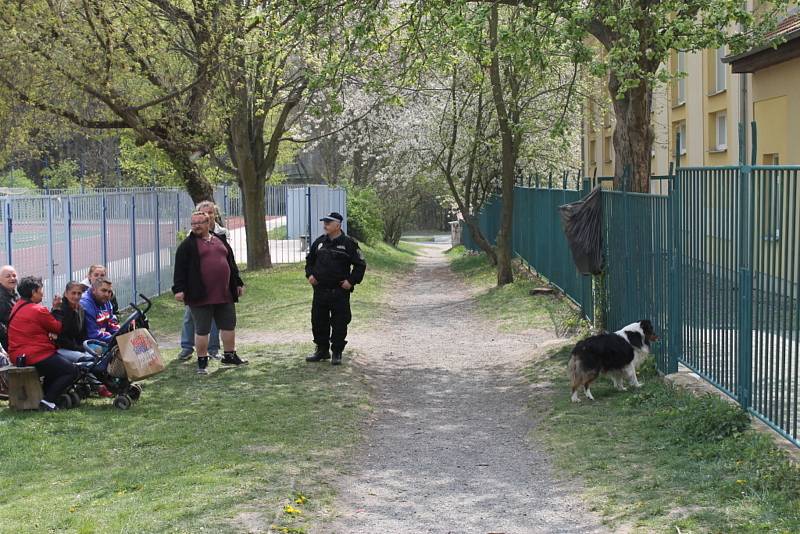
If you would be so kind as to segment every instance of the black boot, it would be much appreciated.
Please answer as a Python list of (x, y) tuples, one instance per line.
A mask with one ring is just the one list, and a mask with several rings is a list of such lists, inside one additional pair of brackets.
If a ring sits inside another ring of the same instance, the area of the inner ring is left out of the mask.
[(221, 361), (221, 364), (228, 365), (234, 365), (236, 366), (249, 364), (248, 360), (242, 360), (235, 351), (226, 351)]
[(313, 354), (306, 357), (306, 362), (317, 362), (330, 359), (331, 355), (327, 347), (323, 347), (318, 344), (315, 351)]
[(342, 351), (340, 350), (333, 350), (332, 352), (332, 356), (331, 365), (340, 365), (342, 362)]

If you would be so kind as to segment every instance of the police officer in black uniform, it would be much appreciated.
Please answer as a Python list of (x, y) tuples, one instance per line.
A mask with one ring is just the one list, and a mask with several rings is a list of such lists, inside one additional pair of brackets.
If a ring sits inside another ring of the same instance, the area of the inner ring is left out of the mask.
[(347, 326), (351, 322), (350, 296), (355, 285), (362, 281), (366, 267), (365, 259), (356, 241), (344, 234), (341, 228), (343, 217), (338, 212), (333, 212), (321, 219), (325, 233), (312, 244), (306, 259), (305, 276), (314, 289), (311, 314), (312, 322), (312, 330), (316, 347), (314, 354), (307, 357), (305, 361), (314, 362), (330, 359), (332, 365), (341, 365), (342, 353), (346, 344)]

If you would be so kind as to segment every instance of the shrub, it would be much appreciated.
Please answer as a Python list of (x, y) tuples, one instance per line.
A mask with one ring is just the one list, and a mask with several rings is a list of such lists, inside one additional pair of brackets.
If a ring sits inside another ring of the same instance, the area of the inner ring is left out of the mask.
[(651, 391), (641, 391), (631, 398), (631, 402), (643, 402), (650, 406), (653, 411), (653, 416), (658, 419), (663, 427), (669, 430), (669, 434), (676, 443), (691, 444), (717, 442), (742, 433), (749, 427), (750, 422), (748, 414), (738, 406), (711, 394), (707, 394), (699, 397), (687, 392), (671, 390), (673, 388), (661, 388)]
[(348, 233), (353, 237), (366, 243), (373, 244), (382, 240), (384, 223), (376, 191), (370, 187), (361, 188), (346, 184), (347, 194), (347, 215)]
[(33, 189), (37, 188), (36, 184), (28, 178), (24, 170), (22, 169), (14, 169), (6, 173), (3, 173), (0, 177), (0, 187), (16, 188)]
[(69, 159), (65, 159), (52, 166), (46, 168), (41, 171), (43, 182), (48, 188), (55, 189), (67, 189), (79, 186), (79, 171), (78, 164), (73, 160)]

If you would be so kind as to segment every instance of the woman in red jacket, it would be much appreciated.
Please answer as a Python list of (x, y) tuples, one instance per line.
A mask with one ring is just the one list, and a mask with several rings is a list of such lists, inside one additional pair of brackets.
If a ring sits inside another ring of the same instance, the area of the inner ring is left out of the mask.
[(58, 353), (54, 341), (62, 329), (61, 323), (53, 317), (47, 308), (41, 304), (43, 297), (43, 286), (41, 278), (29, 276), (21, 279), (17, 288), (20, 298), (12, 309), (8, 323), (9, 351), (11, 362), (18, 365), (18, 359), (24, 356), (24, 365), (33, 365), (44, 379), (44, 398), (41, 408), (54, 411), (56, 399), (77, 379), (79, 372), (76, 366)]

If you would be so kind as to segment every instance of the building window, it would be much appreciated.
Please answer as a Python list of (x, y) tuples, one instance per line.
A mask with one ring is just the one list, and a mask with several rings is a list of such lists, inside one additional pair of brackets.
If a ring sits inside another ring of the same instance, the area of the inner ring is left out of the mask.
[(680, 105), (685, 103), (686, 99), (686, 79), (685, 75), (686, 71), (686, 52), (682, 51), (678, 51), (676, 56), (674, 73), (676, 76), (683, 74), (683, 75), (675, 80), (674, 84), (675, 94), (673, 100), (673, 105)]
[[(686, 155), (686, 126), (685, 121), (680, 121), (673, 124), (673, 128), (672, 143), (678, 140), (679, 144), (679, 155)], [(674, 144), (670, 144), (674, 147)]]
[(589, 164), (592, 166), (596, 165), (596, 141), (592, 139), (589, 143)]
[(612, 158), (613, 156), (613, 144), (611, 136), (606, 136), (604, 140), (604, 163), (610, 163), (614, 160)]
[(725, 111), (715, 113), (713, 122), (714, 126), (714, 136), (715, 141), (712, 145), (712, 150), (719, 151), (727, 150), (727, 115)]
[(715, 50), (715, 81), (714, 92), (717, 93), (724, 91), (727, 87), (727, 65), (722, 60), (726, 54), (724, 46)]
[(763, 180), (764, 209), (765, 213), (763, 217), (764, 230), (762, 238), (766, 241), (779, 241), (781, 237), (783, 198), (783, 176), (779, 170), (774, 173), (765, 173), (761, 180)]

